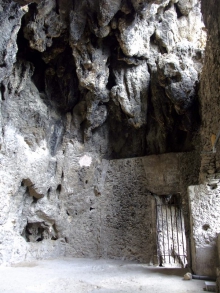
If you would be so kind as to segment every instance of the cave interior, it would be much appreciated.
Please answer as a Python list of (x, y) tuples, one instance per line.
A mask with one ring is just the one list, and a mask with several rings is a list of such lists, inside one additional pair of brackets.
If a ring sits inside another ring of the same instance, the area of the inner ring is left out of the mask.
[(0, 259), (0, 265), (11, 265), (24, 261), (64, 257), (127, 260), (164, 267), (189, 268), (192, 274), (218, 278), (216, 270), (220, 265), (220, 115), (220, 5), (218, 0), (157, 0), (13, 0), (0, 0), (0, 25), (1, 29), (0, 52)]

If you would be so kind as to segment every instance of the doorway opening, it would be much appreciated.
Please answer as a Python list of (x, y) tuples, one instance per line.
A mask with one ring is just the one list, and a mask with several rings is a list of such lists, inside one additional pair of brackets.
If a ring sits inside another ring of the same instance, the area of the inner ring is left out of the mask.
[(155, 196), (156, 204), (156, 211), (157, 243), (157, 255), (159, 266), (172, 267), (186, 267), (187, 263), (187, 252), (185, 231), (184, 220), (182, 211), (181, 206), (181, 199), (180, 194), (168, 194), (170, 195)]

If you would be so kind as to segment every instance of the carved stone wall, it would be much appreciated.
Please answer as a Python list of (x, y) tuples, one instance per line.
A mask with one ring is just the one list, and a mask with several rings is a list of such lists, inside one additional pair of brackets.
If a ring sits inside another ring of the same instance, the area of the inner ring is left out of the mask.
[[(186, 173), (183, 159), (187, 154), (168, 154), (138, 158), (117, 160), (101, 160), (90, 153), (81, 153), (73, 155), (74, 144), (67, 143), (65, 151), (65, 156), (59, 152), (59, 160), (52, 159), (45, 162), (45, 169), (50, 175), (48, 179), (43, 175), (41, 185), (34, 184), (30, 179), (20, 179), (21, 185), (15, 193), (17, 183), (11, 180), (11, 194), (8, 204), (9, 209), (2, 221), (1, 235), (2, 239), (1, 246), (1, 263), (12, 263), (17, 261), (41, 258), (61, 256), (119, 258), (136, 260), (148, 263), (153, 262), (157, 253), (156, 244), (156, 222), (154, 194), (167, 194), (178, 192), (184, 195), (182, 191), (186, 189), (185, 176), (190, 177), (191, 173)], [(29, 161), (24, 162), (26, 166), (22, 165), (20, 171), (15, 170), (2, 178), (9, 185), (10, 176), (17, 174), (18, 179), (28, 177), (24, 172), (31, 170), (34, 165), (43, 163), (42, 159), (29, 157)], [(5, 246), (13, 240), (14, 246)], [(183, 196), (182, 201), (184, 207), (186, 200)], [(59, 178), (59, 185), (57, 185), (55, 178)], [(189, 217), (185, 210), (184, 217)]]
[[(75, 172), (79, 174), (83, 174), (81, 188), (78, 183), (78, 192), (73, 178), (69, 177), (64, 183), (64, 190), (61, 194), (61, 199), (64, 204), (64, 208), (68, 214), (68, 226), (66, 223), (67, 251), (67, 255), (112, 258), (121, 258), (141, 261), (146, 263), (157, 262), (157, 242), (155, 195), (168, 195), (176, 193), (181, 193), (180, 201), (183, 205), (183, 211), (186, 222), (186, 231), (188, 228), (188, 214), (186, 211), (186, 200), (184, 191), (187, 183), (185, 178), (197, 174), (190, 171), (186, 171), (186, 162), (183, 158), (191, 158), (192, 154), (175, 153), (171, 153), (157, 156), (156, 155), (136, 158), (115, 160), (103, 160), (94, 168), (93, 163), (89, 166), (80, 168), (75, 165)], [(70, 174), (74, 174), (72, 169)]]

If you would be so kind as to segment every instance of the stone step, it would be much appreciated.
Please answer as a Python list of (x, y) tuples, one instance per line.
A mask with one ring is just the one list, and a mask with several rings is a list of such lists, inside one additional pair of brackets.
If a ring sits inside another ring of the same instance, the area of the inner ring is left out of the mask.
[(206, 281), (205, 282), (205, 287), (206, 291), (213, 292), (217, 291), (216, 290), (216, 282)]

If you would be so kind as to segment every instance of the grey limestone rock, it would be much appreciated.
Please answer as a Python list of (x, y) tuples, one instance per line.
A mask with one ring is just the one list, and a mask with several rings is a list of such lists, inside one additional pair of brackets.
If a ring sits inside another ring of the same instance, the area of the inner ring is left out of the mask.
[(128, 66), (120, 68), (115, 68), (114, 73), (117, 86), (116, 84), (111, 90), (111, 97), (116, 105), (121, 107), (122, 111), (129, 117), (129, 124), (135, 127), (135, 128), (139, 128), (147, 123), (147, 106), (149, 86), (150, 79), (150, 75), (148, 71), (148, 67), (146, 62), (142, 62), (140, 65), (134, 66)]
[(33, 18), (33, 14), (27, 17), (27, 23), (24, 29), (24, 34), (25, 38), (29, 40), (30, 47), (39, 51), (40, 52), (44, 52), (47, 47), (51, 47), (53, 38), (59, 37), (63, 31), (65, 27), (65, 22), (61, 19), (60, 15), (56, 11), (56, 1), (48, 0), (46, 1), (41, 1), (34, 10), (34, 21)]
[(1, 30), (0, 55), (0, 82), (6, 77), (10, 75), (14, 64), (16, 60), (17, 45), (16, 38), (17, 40), (17, 35), (21, 25), (21, 17), (23, 16), (24, 12), (17, 4), (12, 1), (0, 1), (0, 22)]
[[(36, 1), (23, 0), (11, 1), (0, 1), (0, 23), (2, 34), (0, 42), (0, 234), (0, 263), (4, 264), (25, 260), (61, 256), (112, 257), (151, 262), (154, 252), (153, 199), (151, 190), (161, 192), (160, 188), (169, 192), (175, 185), (175, 192), (181, 191), (185, 200), (186, 181), (195, 182), (198, 162), (196, 157), (195, 164), (186, 171), (185, 162), (180, 167), (179, 155), (162, 155), (157, 158), (153, 154), (193, 150), (193, 139), (198, 123), (198, 90), (197, 85), (202, 67), (206, 36), (200, 8), (200, 1), (156, 0), (146, 1), (130, 0)], [(150, 166), (155, 165), (159, 176), (156, 181)], [(178, 159), (174, 161), (174, 171), (169, 167), (173, 157)], [(152, 154), (152, 158), (132, 158)], [(171, 179), (164, 173), (172, 172)]]

